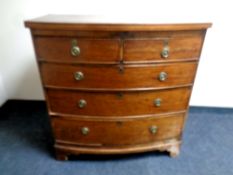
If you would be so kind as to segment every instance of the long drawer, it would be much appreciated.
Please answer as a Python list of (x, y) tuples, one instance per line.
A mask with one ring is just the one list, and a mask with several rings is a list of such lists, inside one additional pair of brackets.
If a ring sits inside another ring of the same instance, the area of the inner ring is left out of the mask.
[(121, 119), (113, 121), (105, 120), (85, 120), (78, 118), (72, 119), (67, 117), (66, 119), (57, 117), (52, 118), (53, 131), (55, 135), (56, 142), (63, 143), (74, 144), (84, 146), (101, 146), (128, 145), (139, 144), (152, 143), (161, 140), (174, 138), (178, 138), (180, 135), (182, 130), (184, 119), (184, 115), (182, 112), (181, 114), (169, 115), (164, 115), (159, 118), (155, 117), (136, 119), (129, 119), (123, 120)]
[(138, 65), (125, 65), (119, 69), (119, 66), (89, 65), (71, 65), (42, 63), (40, 67), (42, 76), (43, 84), (49, 86), (57, 86), (67, 88), (95, 88), (116, 89), (139, 88), (158, 88), (176, 86), (180, 86), (194, 83), (193, 82), (197, 66), (197, 62), (184, 62), (186, 63), (162, 64)]
[(131, 92), (92, 92), (61, 90), (51, 89), (47, 89), (47, 96), (51, 112), (69, 114), (80, 115), (107, 116), (125, 116), (134, 115), (155, 114), (173, 111), (178, 111), (185, 110), (187, 107), (191, 90), (190, 86), (185, 88), (181, 88), (164, 90), (153, 91)]

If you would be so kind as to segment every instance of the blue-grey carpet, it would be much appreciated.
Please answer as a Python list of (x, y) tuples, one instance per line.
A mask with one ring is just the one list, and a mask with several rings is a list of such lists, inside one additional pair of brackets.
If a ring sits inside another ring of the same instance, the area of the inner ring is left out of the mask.
[(45, 103), (41, 101), (37, 102), (33, 101), (20, 102), (14, 101), (8, 101), (0, 110), (0, 175), (92, 175), (128, 175), (132, 174), (137, 175), (172, 175), (228, 175), (233, 174), (233, 109), (212, 108), (192, 107), (188, 119), (183, 137), (184, 141), (182, 145), (180, 157), (174, 158), (170, 158), (166, 153), (154, 153), (154, 152), (142, 154), (123, 156), (112, 156), (108, 157), (90, 156), (73, 157), (71, 161), (56, 161), (53, 155), (51, 131), (49, 124)]

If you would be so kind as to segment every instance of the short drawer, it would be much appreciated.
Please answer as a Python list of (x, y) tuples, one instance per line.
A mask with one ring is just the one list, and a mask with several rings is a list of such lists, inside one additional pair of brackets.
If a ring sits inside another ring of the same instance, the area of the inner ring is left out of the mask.
[(136, 119), (118, 120), (114, 121), (100, 120), (91, 120), (73, 119), (67, 118), (67, 119), (56, 117), (52, 118), (52, 122), (53, 130), (55, 136), (56, 142), (62, 143), (75, 144), (83, 146), (85, 145), (90, 146), (105, 146), (124, 145), (141, 144), (155, 142), (161, 140), (176, 138), (179, 138), (182, 130), (184, 119), (184, 114), (177, 114), (175, 115), (163, 116), (159, 118), (152, 117), (148, 118)]
[(63, 37), (35, 37), (34, 42), (37, 56), (39, 60), (55, 61), (59, 62), (102, 62), (100, 61), (109, 62), (114, 62), (119, 61), (120, 45), (120, 40), (116, 39), (90, 39), (76, 38), (78, 39)]
[(170, 38), (166, 39), (162, 38), (148, 39), (126, 39), (124, 43), (124, 59), (126, 62), (135, 61), (169, 61), (184, 60), (190, 58), (194, 58), (198, 59), (200, 54), (201, 47), (202, 47), (203, 38), (200, 34), (200, 36), (193, 36)]
[(82, 115), (105, 116), (125, 116), (134, 115), (155, 114), (173, 111), (177, 111), (186, 110), (188, 103), (191, 90), (190, 86), (185, 88), (181, 88), (164, 90), (153, 91), (133, 92), (89, 92), (62, 90), (51, 89), (47, 89), (47, 95), (49, 103), (50, 109), (52, 112), (59, 113), (67, 114)]
[(174, 86), (179, 86), (191, 84), (193, 83), (194, 78), (197, 66), (197, 62), (188, 62), (186, 63), (167, 64), (133, 65), (124, 65), (121, 70), (118, 65), (114, 66), (107, 66), (101, 65), (97, 66), (73, 65), (51, 64), (41, 64), (41, 69), (43, 84), (47, 86), (57, 86), (67, 88), (72, 88), (77, 89), (82, 88), (86, 89), (91, 88), (118, 89), (137, 88), (162, 88)]

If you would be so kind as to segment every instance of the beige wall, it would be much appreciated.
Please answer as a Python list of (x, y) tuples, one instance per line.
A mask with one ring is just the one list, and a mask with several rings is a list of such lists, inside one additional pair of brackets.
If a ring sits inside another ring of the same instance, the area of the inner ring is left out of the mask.
[(23, 20), (47, 14), (95, 14), (116, 15), (120, 13), (124, 16), (137, 14), (145, 17), (150, 15), (154, 16), (158, 23), (174, 22), (197, 22), (210, 21), (214, 23), (213, 27), (208, 32), (206, 39), (195, 85), (191, 101), (191, 105), (216, 106), (233, 107), (233, 95), (232, 91), (233, 87), (232, 79), (233, 71), (233, 61), (231, 53), (233, 37), (233, 29), (232, 18), (233, 14), (231, 2), (230, 0), (213, 1), (209, 0), (196, 0), (190, 1), (184, 0), (172, 1), (149, 1), (145, 0), (141, 1), (120, 0), (116, 1), (110, 0), (100, 0), (96, 1), (86, 0), (42, 0), (38, 1), (28, 0), (1, 0), (0, 11), (0, 80), (0, 103), (7, 99), (44, 99), (34, 55), (29, 30), (24, 28)]

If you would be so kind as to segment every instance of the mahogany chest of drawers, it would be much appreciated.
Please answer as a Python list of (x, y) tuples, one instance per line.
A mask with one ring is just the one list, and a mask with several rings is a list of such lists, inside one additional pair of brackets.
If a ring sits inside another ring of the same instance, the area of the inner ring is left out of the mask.
[(97, 17), (49, 15), (37, 19), (26, 21), (25, 25), (31, 29), (34, 46), (52, 127), (55, 140), (55, 147), (57, 159), (64, 160), (71, 154), (119, 154), (132, 153), (156, 150), (169, 152), (172, 157), (178, 155), (182, 138), (182, 134), (187, 117), (190, 96), (206, 31), (212, 25), (208, 23), (188, 24), (164, 24), (124, 22), (97, 20)]

